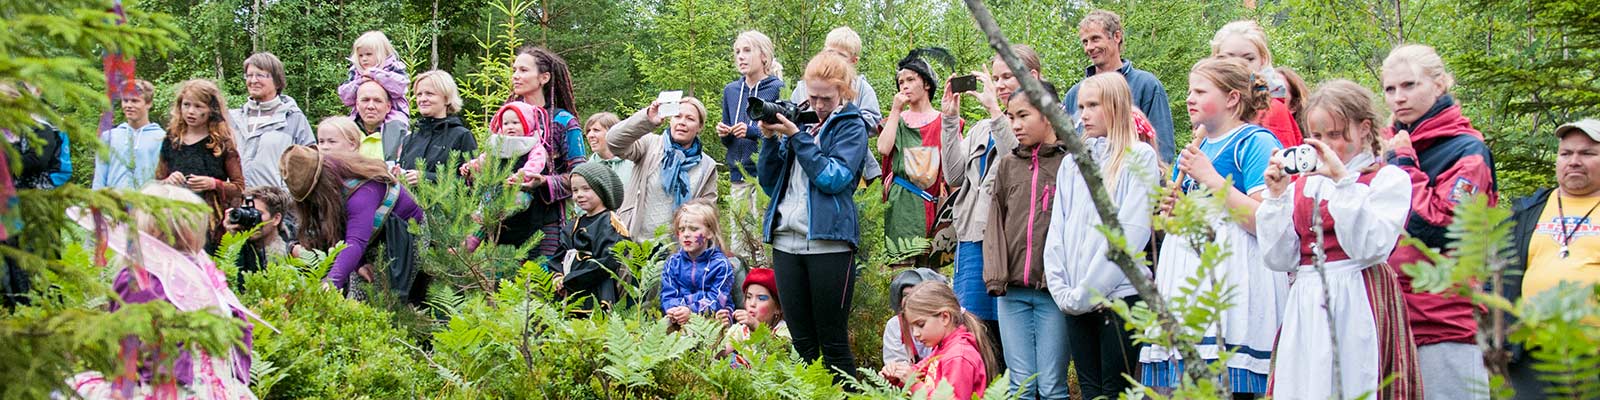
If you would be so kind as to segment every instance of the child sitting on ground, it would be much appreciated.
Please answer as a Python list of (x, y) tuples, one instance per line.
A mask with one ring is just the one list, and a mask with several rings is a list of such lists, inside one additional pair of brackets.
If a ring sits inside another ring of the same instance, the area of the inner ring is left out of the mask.
[(949, 384), (953, 389), (955, 399), (968, 399), (985, 391), (989, 380), (996, 374), (986, 367), (994, 363), (985, 325), (974, 315), (961, 309), (950, 285), (939, 281), (927, 281), (915, 286), (905, 301), (903, 317), (909, 321), (913, 337), (920, 343), (934, 349), (930, 356), (914, 365), (899, 362), (885, 365), (880, 373), (906, 387), (913, 393), (927, 391), (929, 398), (939, 384)]
[(552, 270), (557, 272), (554, 278), (558, 288), (566, 297), (582, 299), (582, 303), (574, 313), (586, 316), (598, 309), (606, 310), (618, 302), (620, 295), (617, 278), (627, 275), (627, 271), (612, 251), (614, 244), (628, 239), (628, 233), (612, 211), (622, 202), (624, 188), (620, 179), (606, 167), (593, 163), (585, 163), (575, 167), (571, 179), (573, 198), (583, 215), (569, 222), (563, 229), (557, 258), (552, 260)]
[[(791, 337), (783, 318), (782, 309), (778, 298), (774, 270), (766, 268), (752, 268), (744, 281), (744, 307), (733, 311), (731, 316), (734, 323), (727, 330), (726, 336), (729, 340), (723, 354), (734, 354), (733, 363), (738, 366), (749, 366), (749, 361), (735, 352), (734, 344), (748, 340), (752, 332), (765, 326), (774, 335), (787, 339)], [(718, 311), (717, 316), (721, 321), (729, 318), (727, 311)]]
[[(346, 106), (354, 108), (357, 104), (357, 93), (361, 84), (368, 80), (374, 80), (380, 82), (411, 82), (404, 63), (400, 61), (392, 44), (382, 31), (368, 31), (356, 39), (352, 47), (352, 53), (349, 58), (351, 64), (347, 81), (337, 88), (337, 94)], [(410, 107), (405, 95), (392, 98), (390, 116), (385, 120), (396, 120), (408, 123), (407, 111)]]
[(924, 359), (931, 353), (932, 349), (912, 339), (908, 322), (902, 317), (903, 304), (914, 286), (928, 281), (947, 282), (944, 276), (928, 268), (917, 268), (900, 272), (891, 280), (890, 291), (890, 306), (896, 315), (885, 323), (882, 339), (882, 360), (885, 366), (896, 362), (914, 364)]
[(689, 202), (680, 207), (672, 221), (672, 231), (676, 233), (680, 250), (668, 258), (663, 269), (661, 281), (661, 306), (667, 318), (675, 325), (680, 326), (688, 322), (692, 314), (710, 315), (720, 311), (731, 311), (731, 290), (735, 272), (721, 248), (720, 226), (716, 211), (709, 200), (701, 199)]

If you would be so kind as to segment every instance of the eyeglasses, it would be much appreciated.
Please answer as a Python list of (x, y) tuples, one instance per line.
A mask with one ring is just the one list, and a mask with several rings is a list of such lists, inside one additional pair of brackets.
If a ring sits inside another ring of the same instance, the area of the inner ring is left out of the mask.
[(257, 72), (259, 73), (246, 73), (245, 76), (247, 79), (266, 80), (271, 78), (271, 75), (264, 73)]

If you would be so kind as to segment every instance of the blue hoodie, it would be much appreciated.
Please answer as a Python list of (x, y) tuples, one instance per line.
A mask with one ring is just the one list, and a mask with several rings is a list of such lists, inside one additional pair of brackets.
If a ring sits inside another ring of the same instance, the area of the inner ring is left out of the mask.
[(765, 241), (772, 244), (775, 230), (779, 225), (778, 205), (787, 194), (788, 180), (794, 167), (798, 166), (810, 181), (807, 186), (808, 240), (826, 240), (847, 242), (853, 247), (859, 246), (859, 218), (856, 204), (853, 199), (867, 155), (867, 126), (858, 107), (853, 103), (849, 103), (824, 121), (820, 135), (810, 134), (810, 125), (800, 127), (801, 131), (787, 138), (778, 135), (762, 139), (758, 176), (762, 189), (772, 199), (764, 220), (763, 232)]
[(693, 313), (711, 313), (721, 310), (732, 310), (734, 305), (731, 296), (734, 277), (733, 268), (722, 251), (713, 245), (696, 256), (690, 256), (687, 252), (680, 250), (667, 259), (663, 268), (661, 283), (661, 306), (663, 311), (680, 306), (688, 307)]
[(758, 124), (751, 121), (746, 112), (750, 97), (758, 97), (767, 101), (775, 101), (779, 99), (780, 93), (785, 84), (780, 78), (770, 75), (758, 83), (755, 88), (747, 87), (745, 77), (739, 77), (725, 86), (722, 93), (722, 107), (721, 123), (731, 126), (741, 122), (747, 123), (747, 131), (744, 138), (736, 138), (732, 135), (721, 137), (722, 144), (727, 148), (725, 162), (729, 169), (731, 182), (744, 182), (746, 175), (754, 174), (757, 167), (751, 156), (757, 152), (757, 138), (761, 137)]

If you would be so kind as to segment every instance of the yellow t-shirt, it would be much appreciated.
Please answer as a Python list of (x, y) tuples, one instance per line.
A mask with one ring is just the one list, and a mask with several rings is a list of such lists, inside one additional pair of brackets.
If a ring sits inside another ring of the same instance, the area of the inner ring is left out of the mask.
[(358, 150), (359, 154), (367, 158), (382, 160), (384, 159), (384, 151), (381, 132), (376, 132), (362, 137)]
[[(1545, 206), (1529, 244), (1527, 266), (1522, 284), (1522, 296), (1526, 298), (1555, 287), (1563, 280), (1584, 284), (1600, 283), (1600, 223), (1600, 210), (1585, 219), (1584, 215), (1600, 201), (1600, 196), (1585, 198), (1560, 197), (1561, 207), (1557, 204), (1559, 192), (1553, 193)], [(1562, 242), (1567, 243), (1569, 254), (1564, 259), (1560, 252)], [(1570, 242), (1566, 242), (1566, 235), (1572, 236)]]

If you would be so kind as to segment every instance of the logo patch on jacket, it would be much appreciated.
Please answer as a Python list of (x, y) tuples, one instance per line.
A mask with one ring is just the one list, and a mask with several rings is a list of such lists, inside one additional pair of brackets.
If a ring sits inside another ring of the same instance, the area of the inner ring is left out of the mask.
[(1476, 192), (1477, 186), (1465, 177), (1458, 177), (1453, 185), (1451, 192), (1451, 199), (1454, 203), (1461, 204), (1467, 202)]

